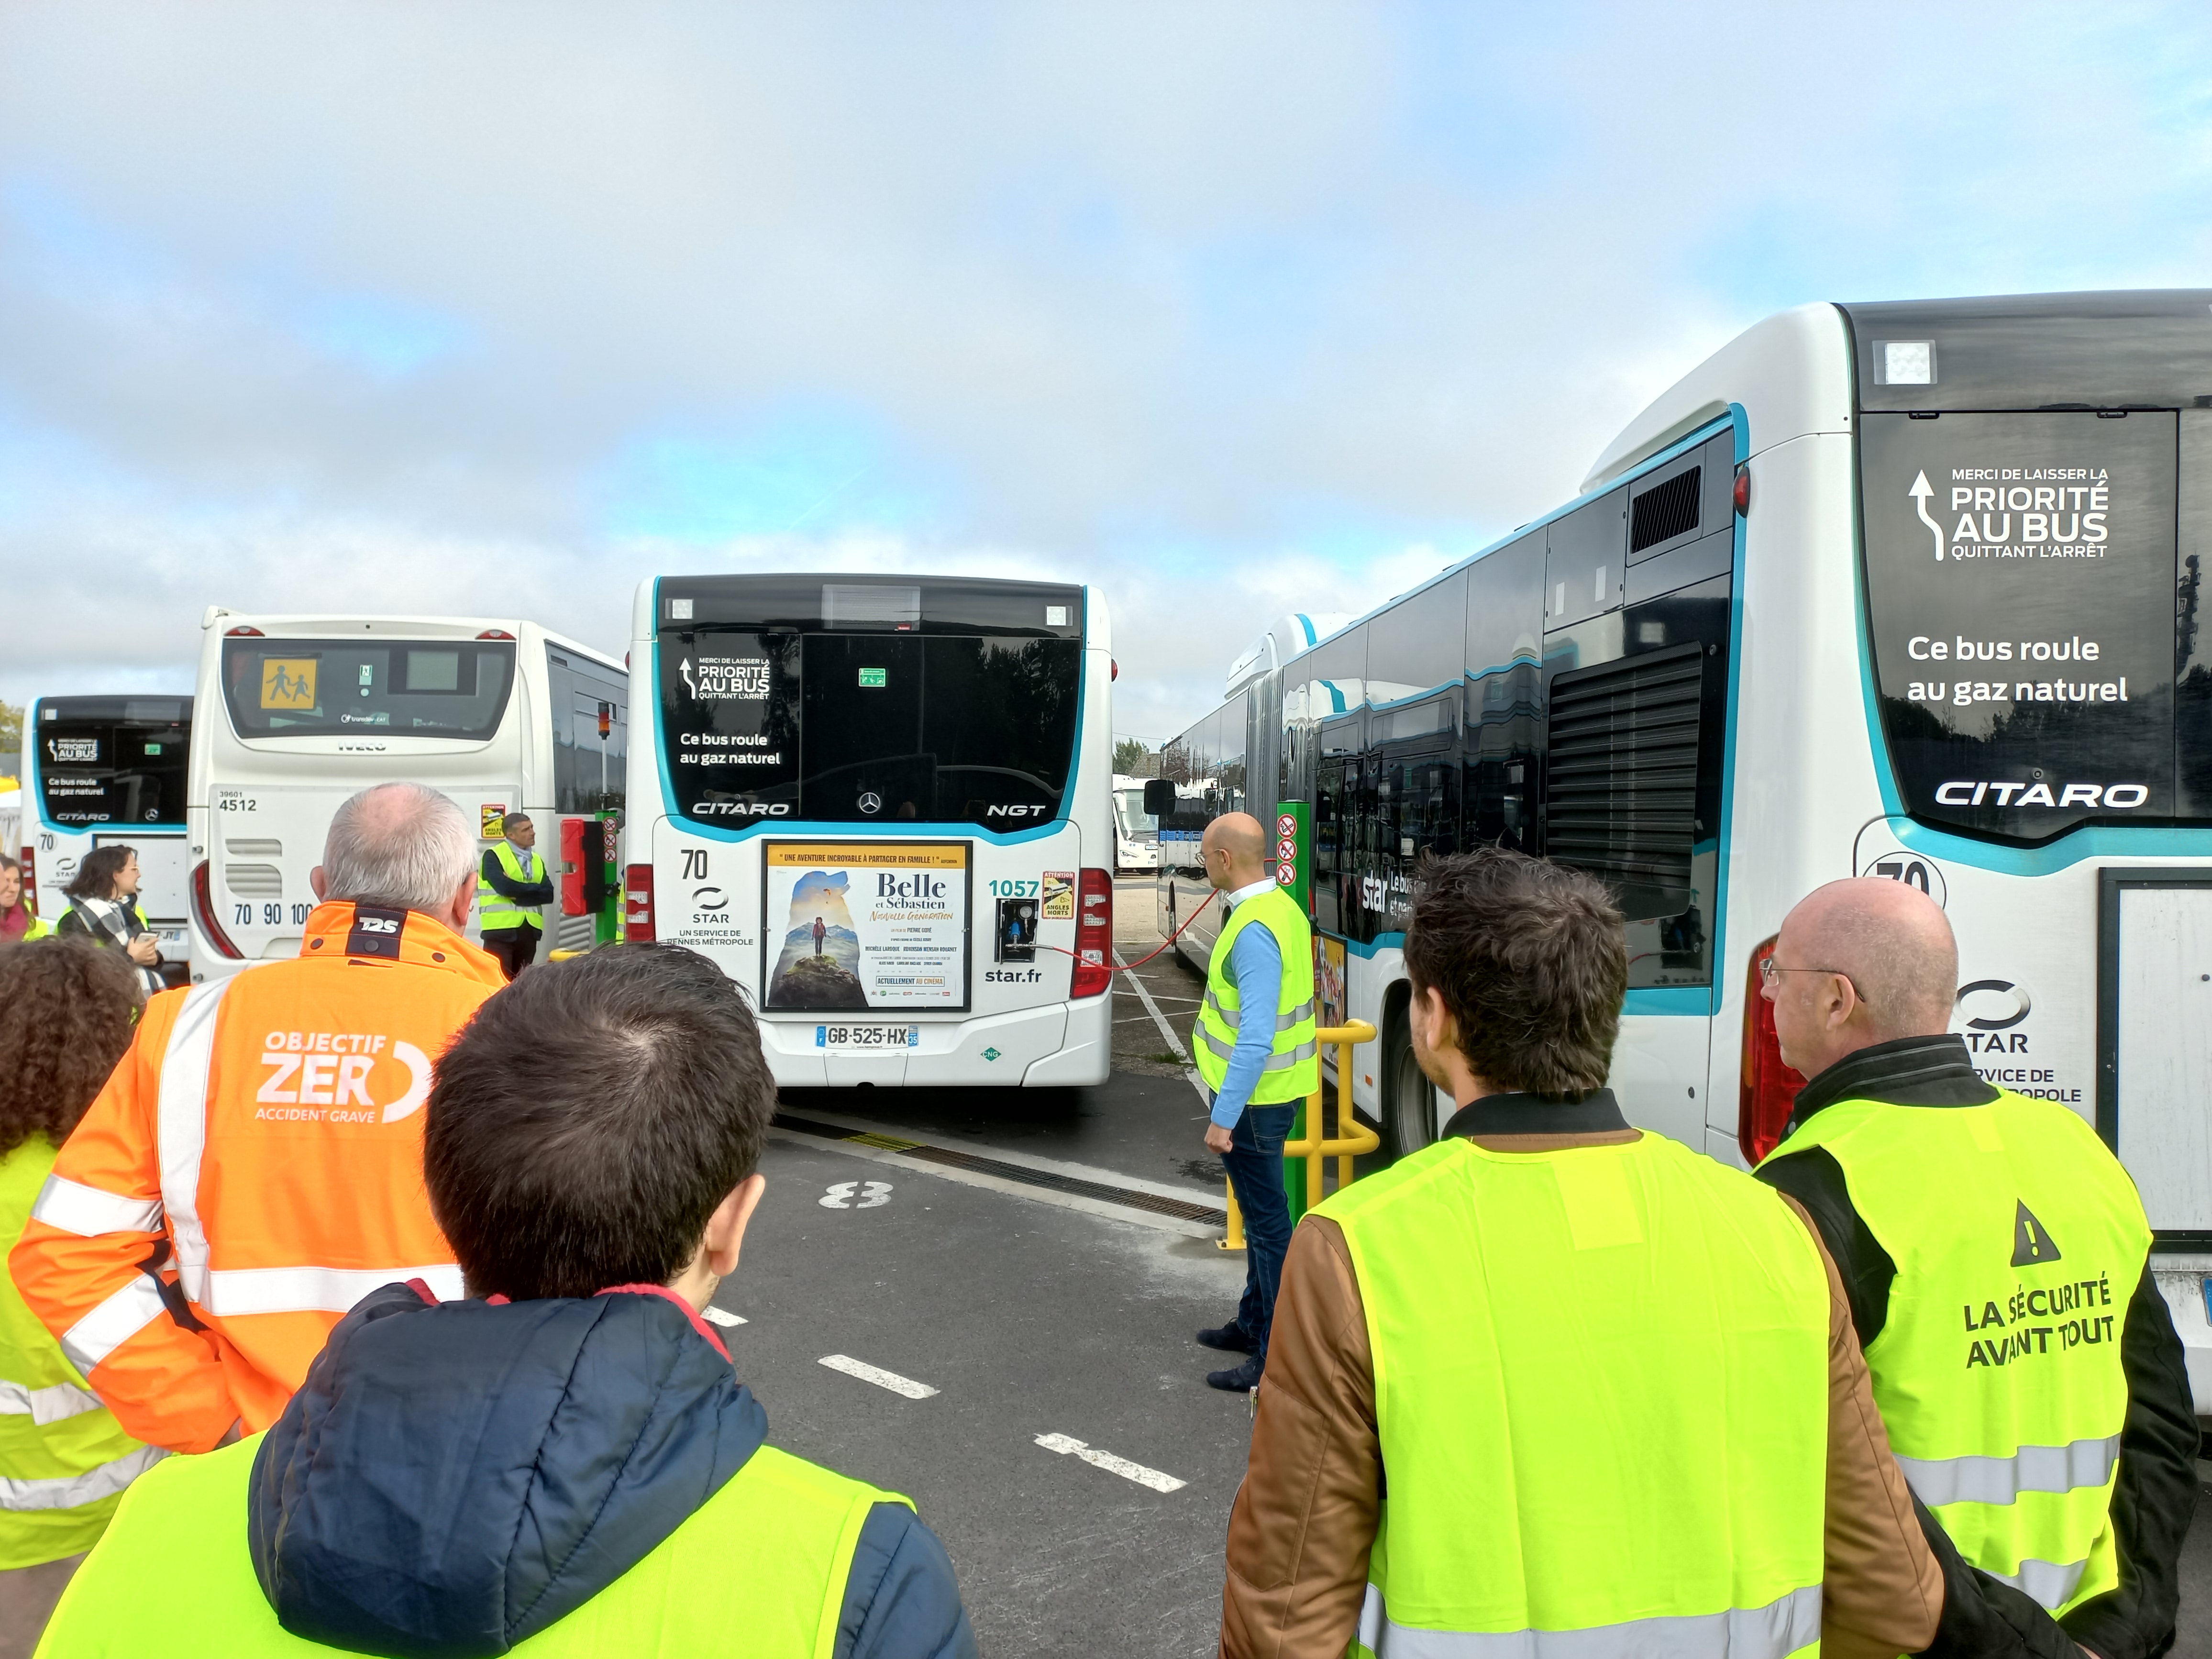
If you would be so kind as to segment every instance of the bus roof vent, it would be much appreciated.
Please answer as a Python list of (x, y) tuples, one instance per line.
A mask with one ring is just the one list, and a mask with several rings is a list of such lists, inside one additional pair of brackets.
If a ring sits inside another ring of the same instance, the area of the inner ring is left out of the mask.
[(1693, 466), (1631, 498), (1631, 556), (1699, 527), (1701, 465)]
[(1627, 921), (1679, 915), (1690, 907), (1704, 648), (1695, 643), (1556, 675), (1550, 693), (1548, 756), (1545, 787), (1545, 846), (1548, 856), (1598, 876), (1613, 887)]

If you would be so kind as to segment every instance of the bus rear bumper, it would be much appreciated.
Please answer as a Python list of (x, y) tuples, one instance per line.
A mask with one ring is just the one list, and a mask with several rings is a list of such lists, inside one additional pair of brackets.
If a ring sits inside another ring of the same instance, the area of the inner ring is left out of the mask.
[[(896, 1052), (833, 1053), (817, 1041), (820, 1021), (767, 1017), (760, 1020), (764, 1052), (779, 1087), (896, 1086), (1058, 1086), (1090, 1085), (1104, 1081), (1110, 1066), (1112, 997), (1102, 996), (959, 1022), (919, 1023), (920, 1040), (915, 1047)], [(847, 1024), (883, 1021), (883, 1016), (841, 1016)]]

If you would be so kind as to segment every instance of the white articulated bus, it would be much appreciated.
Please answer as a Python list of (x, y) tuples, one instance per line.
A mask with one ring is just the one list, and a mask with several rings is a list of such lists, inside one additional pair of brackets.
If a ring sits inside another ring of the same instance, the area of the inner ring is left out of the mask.
[(1073, 1085), (1104, 1081), (1110, 1060), (1112, 915), (1111, 681), (1108, 612), (1097, 590), (1071, 585), (949, 578), (778, 574), (648, 579), (637, 592), (630, 663), (639, 737), (631, 751), (628, 936), (688, 944), (714, 958), (753, 1000), (775, 1076), (784, 1085), (941, 1084)]
[[(558, 868), (558, 818), (619, 808), (627, 770), (628, 679), (622, 664), (528, 622), (404, 617), (253, 615), (210, 608), (205, 617), (189, 781), (192, 974), (196, 981), (297, 954), (314, 897), (309, 884), (336, 806), (358, 789), (390, 780), (422, 782), (449, 794), (479, 827), (480, 851), (499, 836), (499, 817), (514, 810), (532, 815), (549, 869)], [(547, 948), (591, 943), (592, 920), (547, 908)]]
[[(2201, 1413), (2212, 1395), (2212, 643), (2201, 629), (2201, 584), (2212, 545), (2212, 290), (1809, 306), (1765, 320), (1691, 371), (1606, 447), (1578, 497), (1286, 663), (1271, 687), (1248, 683), (1244, 766), (1277, 799), (1310, 803), (1323, 985), (1382, 1036), (1359, 1060), (1354, 1093), (1402, 1151), (1436, 1134), (1442, 1105), (1411, 1063), (1401, 951), (1413, 868), (1422, 853), (1503, 842), (1584, 867), (1612, 883), (1628, 917), (1633, 962), (1613, 1080), (1632, 1118), (1738, 1164), (1764, 1156), (1783, 1131), (1798, 1080), (1781, 1065), (1754, 967), (1791, 903), (1825, 880), (1867, 874), (1920, 885), (1947, 907), (1962, 954), (1955, 1024), (1990, 1081), (2063, 1102), (2094, 1123), (2134, 1175), (2160, 1242), (2155, 1266), (2188, 1349)], [(1193, 884), (1164, 871), (1163, 912)]]
[(187, 957), (186, 763), (192, 719), (192, 698), (175, 696), (82, 696), (37, 698), (27, 711), (21, 757), (20, 854), (24, 867), (26, 893), (36, 914), (52, 926), (70, 908), (65, 889), (83, 857), (102, 843), (123, 843), (136, 850), (142, 873), (139, 902), (168, 963), (182, 965)]

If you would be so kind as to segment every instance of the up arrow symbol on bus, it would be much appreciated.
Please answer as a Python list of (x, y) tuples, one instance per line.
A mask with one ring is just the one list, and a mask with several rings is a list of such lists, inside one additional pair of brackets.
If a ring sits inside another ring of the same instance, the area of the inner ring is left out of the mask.
[(1942, 562), (1945, 556), (1946, 546), (1944, 533), (1941, 526), (1929, 514), (1927, 501), (1935, 493), (1923, 470), (1918, 472), (1908, 493), (1915, 501), (1917, 513), (1921, 520), (1929, 530), (1935, 539), (1936, 562)]
[(681, 660), (679, 665), (680, 671), (693, 700), (696, 702), (698, 695), (693, 678), (691, 665), (687, 658)]

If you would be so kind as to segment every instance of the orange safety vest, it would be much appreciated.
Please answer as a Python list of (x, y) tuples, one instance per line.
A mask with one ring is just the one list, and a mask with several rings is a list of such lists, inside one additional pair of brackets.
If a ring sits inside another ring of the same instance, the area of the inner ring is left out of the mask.
[(128, 1433), (153, 1444), (189, 1453), (210, 1449), (236, 1419), (253, 1432), (276, 1420), (338, 1318), (379, 1285), (421, 1276), (442, 1299), (465, 1294), (451, 1250), (430, 1213), (422, 1173), (422, 1115), (434, 1059), (478, 1006), (507, 982), (498, 961), (427, 915), (340, 902), (319, 905), (307, 921), (300, 957), (151, 999), (125, 1055), (58, 1156), (8, 1263), (22, 1297)]

